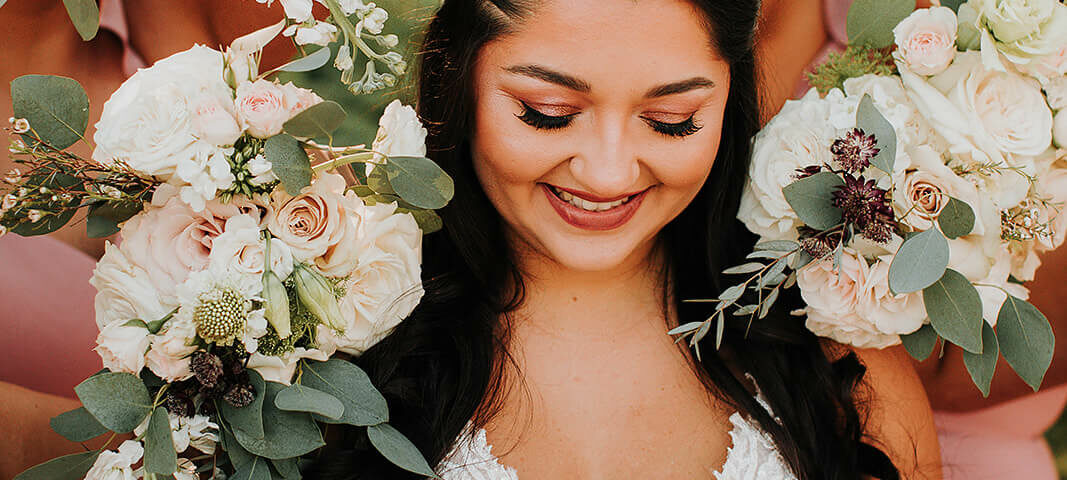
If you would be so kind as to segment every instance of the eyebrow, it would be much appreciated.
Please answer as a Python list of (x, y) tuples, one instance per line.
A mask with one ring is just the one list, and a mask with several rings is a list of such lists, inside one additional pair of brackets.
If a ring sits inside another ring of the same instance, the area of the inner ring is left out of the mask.
[[(534, 64), (508, 66), (504, 70), (511, 73), (522, 75), (558, 85), (583, 93), (591, 92), (591, 86), (585, 81), (570, 75), (555, 71), (543, 66)], [(704, 77), (694, 77), (689, 79), (670, 83), (651, 88), (645, 94), (645, 98), (656, 98), (690, 91), (702, 88), (713, 88), (716, 84), (711, 80)]]

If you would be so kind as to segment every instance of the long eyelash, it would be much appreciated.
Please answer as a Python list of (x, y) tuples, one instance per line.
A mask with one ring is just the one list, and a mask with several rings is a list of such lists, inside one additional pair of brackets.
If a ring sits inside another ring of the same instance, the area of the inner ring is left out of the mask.
[(677, 123), (667, 123), (646, 119), (642, 119), (656, 131), (662, 134), (674, 137), (683, 137), (691, 135), (700, 130), (702, 126), (695, 123), (693, 115), (685, 121)]
[(520, 102), (525, 110), (519, 115), (515, 115), (523, 122), (538, 129), (549, 130), (561, 129), (569, 125), (574, 117), (577, 113), (561, 116), (552, 116), (544, 114), (534, 109), (524, 102)]

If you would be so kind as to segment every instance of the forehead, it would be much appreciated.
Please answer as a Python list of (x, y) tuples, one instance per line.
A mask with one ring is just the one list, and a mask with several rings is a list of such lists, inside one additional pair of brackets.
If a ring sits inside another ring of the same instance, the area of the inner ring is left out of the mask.
[(695, 75), (714, 76), (722, 73), (725, 62), (713, 47), (711, 31), (702, 13), (694, 6), (685, 0), (548, 0), (535, 7), (512, 32), (486, 45), (479, 58), (479, 63), (489, 74), (504, 74), (503, 69), (514, 65), (533, 64), (542, 65), (588, 81), (594, 90), (623, 88), (643, 91), (648, 86), (677, 80)]

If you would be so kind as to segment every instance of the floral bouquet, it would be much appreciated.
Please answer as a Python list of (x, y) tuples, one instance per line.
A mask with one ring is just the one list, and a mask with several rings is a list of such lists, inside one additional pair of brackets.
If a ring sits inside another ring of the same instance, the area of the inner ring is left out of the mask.
[[(61, 77), (29, 75), (13, 81), (12, 156), (20, 167), (5, 177), (0, 230), (27, 236), (53, 232), (85, 209), (88, 234), (97, 238), (119, 232), (122, 242), (108, 245), (92, 276), (98, 334), (96, 349), (106, 367), (74, 388), (84, 406), (52, 419), (52, 428), (71, 441), (83, 442), (107, 433), (132, 435), (114, 451), (102, 449), (57, 458), (20, 474), (17, 479), (200, 478), (264, 479), (300, 477), (299, 458), (324, 446), (321, 423), (365, 426), (371, 444), (398, 466), (429, 477), (435, 475), (417, 449), (390, 424), (386, 401), (363, 371), (340, 354), (357, 356), (389, 334), (421, 299), (420, 263), (422, 235), (441, 226), (435, 211), (452, 197), (452, 180), (425, 156), (425, 132), (412, 109), (395, 101), (387, 107), (373, 146), (333, 146), (331, 133), (347, 116), (340, 106), (305, 89), (268, 79), (273, 72), (316, 70), (331, 58), (326, 47), (261, 75), (258, 61), (262, 47), (280, 34), (293, 35), (297, 44), (327, 43), (343, 30), (346, 46), (355, 45), (371, 59), (361, 80), (352, 82), (354, 53), (343, 48), (335, 64), (352, 92), (367, 92), (396, 81), (392, 74), (375, 73), (375, 62), (383, 62), (396, 74), (406, 67), (395, 51), (379, 55), (365, 41), (394, 46), (396, 42), (380, 35), (387, 13), (369, 3), (324, 0), (332, 15), (323, 22), (310, 17), (311, 2), (281, 0), (289, 19), (236, 40), (224, 52), (197, 45), (136, 72), (107, 101), (93, 138), (91, 158), (81, 158), (67, 149), (83, 138), (88, 120), (88, 99), (77, 81)], [(366, 165), (351, 172), (355, 187), (331, 170), (354, 164)]]
[(788, 102), (754, 139), (753, 158), (738, 217), (761, 238), (746, 263), (723, 271), (748, 277), (719, 295), (712, 318), (678, 327), (670, 333), (689, 337), (693, 347), (716, 324), (719, 344), (726, 310), (752, 321), (765, 316), (783, 289), (798, 286), (807, 306), (793, 314), (806, 316), (806, 326), (816, 334), (862, 348), (882, 348), (901, 343), (919, 360), (929, 357), (939, 339), (959, 345), (975, 385), (987, 395), (999, 354), (1036, 391), (1052, 359), (1054, 339), (1048, 320), (1029, 302), (1025, 282), (1033, 279), (1041, 253), (1061, 246), (1067, 226), (1067, 102), (1067, 6), (1057, 0), (1011, 2), (998, 0), (942, 1), (940, 6), (914, 11), (914, 0), (856, 0), (848, 14), (849, 46), (809, 76), (814, 88), (801, 99)]

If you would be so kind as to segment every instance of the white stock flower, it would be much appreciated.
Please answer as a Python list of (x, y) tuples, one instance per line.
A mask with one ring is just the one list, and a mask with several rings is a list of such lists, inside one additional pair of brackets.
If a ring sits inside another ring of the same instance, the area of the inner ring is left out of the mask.
[(414, 156), (421, 157), (426, 155), (426, 141), (427, 131), (418, 118), (417, 114), (411, 106), (404, 105), (398, 100), (393, 100), (385, 109), (382, 116), (379, 120), (379, 128), (371, 148), (376, 152), (388, 156)]
[(302, 359), (308, 359), (320, 361), (328, 360), (331, 352), (324, 351), (320, 349), (306, 349), (302, 347), (297, 347), (292, 351), (279, 356), (266, 355), (256, 352), (250, 356), (246, 366), (258, 372), (265, 380), (290, 385), (298, 362)]
[(339, 48), (335, 58), (334, 67), (343, 72), (353, 69), (354, 67), (353, 59), (351, 51), (348, 45), (344, 44)]
[[(263, 274), (265, 266), (265, 244), (258, 221), (249, 215), (243, 214), (228, 218), (224, 232), (215, 238), (209, 259), (209, 268), (225, 270), (258, 278)], [(282, 241), (272, 241), (270, 246), (271, 252), (271, 271), (277, 275), (280, 280), (286, 279), (293, 270), (293, 259), (291, 249)]]
[[(219, 426), (211, 421), (207, 416), (196, 414), (192, 417), (181, 416), (168, 411), (168, 418), (174, 448), (176, 453), (183, 453), (191, 446), (205, 454), (213, 454), (218, 437)], [(133, 433), (139, 437), (147, 430), (151, 417), (150, 415), (135, 428)]]
[(388, 20), (388, 12), (380, 7), (376, 7), (359, 22), (364, 30), (376, 35), (381, 33), (384, 27), (384, 23)]
[(287, 22), (283, 20), (279, 22), (238, 38), (233, 41), (224, 53), (226, 63), (233, 75), (231, 81), (234, 85), (254, 79), (258, 74), (258, 61), (255, 56), (260, 51), (281, 32)]
[[(310, 19), (312, 15), (312, 0), (277, 0), (281, 3), (286, 17), (298, 22), (304, 22)], [(276, 0), (256, 0), (259, 3), (265, 3), (269, 6)]]
[(144, 450), (140, 442), (132, 440), (126, 440), (118, 447), (117, 451), (106, 450), (101, 453), (85, 476), (85, 480), (134, 480), (140, 477), (134, 473), (133, 465), (139, 461), (143, 455)]
[(167, 315), (177, 304), (175, 298), (163, 298), (151, 282), (149, 272), (143, 267), (132, 261), (118, 246), (107, 242), (105, 246), (105, 253), (95, 267), (89, 282), (97, 291), (94, 300), (96, 325), (101, 329), (116, 322), (121, 323), (134, 319), (140, 319), (147, 322), (160, 319)]
[(283, 32), (283, 36), (293, 36), (296, 43), (302, 45), (307, 45), (312, 44), (326, 46), (335, 39), (337, 30), (335, 26), (329, 23), (316, 21), (313, 25), (307, 26), (300, 24), (289, 25)]
[(114, 372), (125, 372), (137, 374), (145, 367), (145, 356), (150, 344), (149, 332), (145, 327), (137, 325), (126, 325), (127, 320), (116, 320), (104, 327), (100, 332), (96, 340), (97, 346), (93, 349), (100, 355), (104, 367)]
[(350, 15), (359, 11), (366, 10), (369, 6), (364, 4), (362, 0), (339, 0), (338, 3), (342, 10), (346, 15)]
[(165, 329), (151, 337), (151, 347), (146, 355), (146, 365), (151, 371), (164, 380), (171, 382), (186, 380), (192, 376), (190, 368), (190, 355), (198, 349), (195, 343), (195, 326), (191, 322), (172, 319), (166, 323)]
[(263, 155), (258, 155), (248, 162), (247, 166), (249, 171), (253, 176), (250, 182), (254, 185), (264, 185), (278, 180), (278, 178), (272, 170), (273, 166), (271, 162), (267, 160)]
[(939, 73), (949, 66), (956, 52), (957, 17), (951, 9), (943, 6), (916, 10), (892, 30), (903, 61), (916, 73), (922, 75), (931, 75)]

